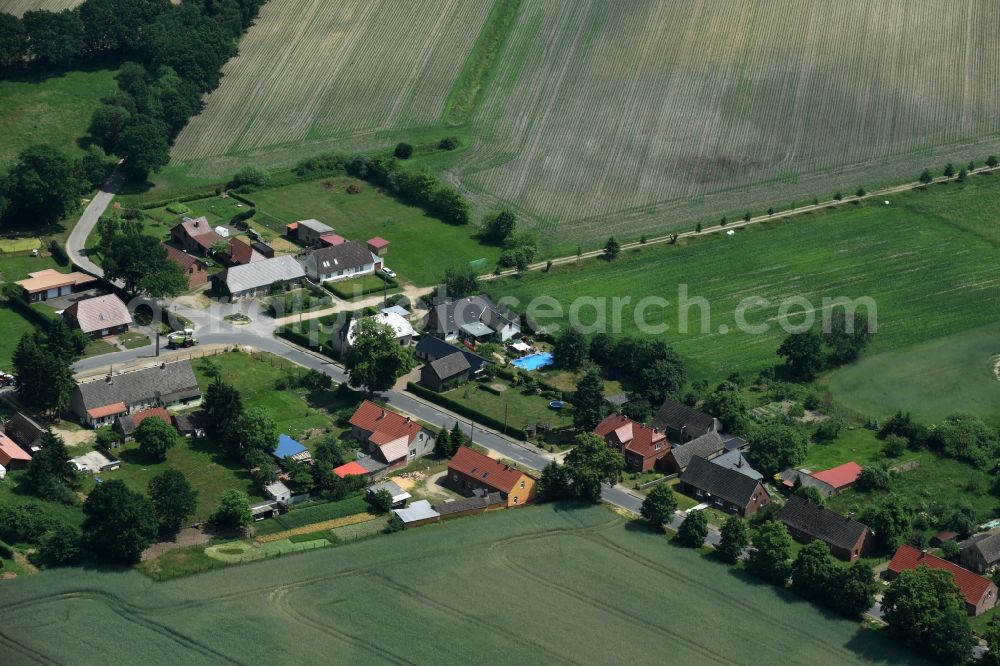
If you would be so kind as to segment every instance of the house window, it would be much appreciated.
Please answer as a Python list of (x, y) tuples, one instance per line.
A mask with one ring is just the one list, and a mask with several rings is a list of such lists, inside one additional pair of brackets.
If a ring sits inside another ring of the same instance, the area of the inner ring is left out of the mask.
[(417, 450), (415, 449), (411, 449), (410, 452), (410, 457), (415, 457), (417, 453)]
[(522, 480), (520, 483), (520, 488), (523, 489), (525, 488), (525, 482)]
[(513, 504), (516, 505), (518, 504), (518, 498), (516, 495), (513, 499)]

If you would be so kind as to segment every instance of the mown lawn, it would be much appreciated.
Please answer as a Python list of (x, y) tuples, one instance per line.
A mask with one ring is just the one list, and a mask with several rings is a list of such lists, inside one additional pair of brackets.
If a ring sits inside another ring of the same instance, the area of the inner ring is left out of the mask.
[(464, 384), (444, 393), (443, 395), (502, 422), (506, 421), (510, 427), (521, 428), (542, 421), (557, 429), (572, 426), (572, 419), (568, 409), (556, 411), (548, 407), (549, 399), (539, 395), (525, 395), (521, 389), (512, 386), (504, 380), (498, 378), (487, 382), (487, 385), (497, 385), (507, 387), (498, 395), (486, 390), (483, 384), (472, 382)]
[[(718, 381), (734, 371), (751, 374), (778, 362), (776, 350), (787, 333), (777, 325), (780, 303), (794, 297), (805, 298), (813, 308), (822, 308), (824, 298), (870, 298), (876, 303), (878, 328), (868, 353), (891, 351), (1000, 320), (1000, 271), (996, 271), (997, 250), (982, 209), (1000, 205), (1000, 178), (981, 176), (959, 196), (962, 185), (950, 185), (889, 197), (890, 204), (859, 205), (736, 231), (735, 236), (716, 235), (676, 245), (653, 246), (623, 253), (616, 261), (591, 260), (489, 285), (495, 296), (517, 297), (523, 307), (541, 295), (558, 300), (562, 314), (540, 322), (565, 324), (572, 303), (582, 303), (581, 324), (597, 323), (612, 332), (665, 338), (687, 361), (691, 377)], [(739, 331), (736, 308), (751, 297), (768, 299), (768, 305), (745, 308), (747, 324), (768, 326), (763, 334)], [(645, 312), (648, 325), (668, 325), (667, 330), (642, 330), (636, 321), (637, 306), (644, 297), (661, 297), (670, 304), (653, 303)], [(704, 298), (708, 306), (681, 307), (683, 288), (688, 299)], [(622, 298), (620, 331), (614, 324), (614, 297)], [(594, 316), (594, 306), (577, 299), (593, 299), (606, 316)], [(681, 327), (682, 311), (687, 311), (688, 329)], [(802, 314), (804, 307), (796, 305), (789, 312)], [(790, 323), (799, 324), (803, 316), (793, 316)]]
[[(340, 662), (359, 663), (394, 661), (447, 664), (469, 663), (485, 654), (503, 655), (502, 662), (648, 663), (659, 659), (658, 647), (669, 646), (671, 663), (808, 663), (821, 666), (918, 664), (920, 658), (873, 632), (693, 551), (673, 546), (668, 539), (601, 507), (576, 508), (552, 504), (464, 518), (302, 554), (212, 571), (156, 586), (138, 572), (70, 569), (7, 582), (0, 603), (9, 632), (16, 632), (19, 646), (58, 662), (205, 661), (204, 646), (211, 645), (213, 661), (244, 658), (251, 640), (254, 650), (281, 655), (282, 661), (312, 663), (327, 659), (334, 649)], [(78, 639), (97, 626), (104, 632), (100, 645)], [(553, 621), (572, 617), (573, 631), (553, 630)], [(59, 612), (60, 632), (50, 632), (44, 620)], [(195, 570), (208, 564), (188, 555), (181, 565)], [(705, 631), (696, 628), (737, 626), (739, 632)], [(101, 590), (101, 595), (66, 595), (66, 591)], [(386, 617), (393, 617), (393, 631), (384, 632)], [(219, 631), (219, 617), (226, 618), (226, 631)], [(377, 642), (354, 638), (379, 635)]]
[[(399, 274), (401, 280), (410, 281), (420, 286), (431, 286), (439, 281), (446, 266), (485, 258), (491, 270), (500, 254), (500, 248), (480, 244), (476, 237), (478, 229), (475, 225), (461, 226), (449, 225), (424, 213), (421, 209), (405, 205), (384, 194), (367, 182), (338, 177), (257, 191), (248, 196), (258, 205), (258, 210), (278, 220), (283, 224), (303, 219), (315, 218), (334, 228), (337, 234), (349, 239), (363, 242), (376, 235), (391, 241), (384, 263)], [(346, 186), (357, 183), (362, 191), (357, 194), (346, 193)]]
[(10, 373), (12, 357), (22, 336), (34, 330), (35, 326), (19, 312), (13, 309), (4, 302), (0, 301), (0, 342), (0, 369)]
[(102, 98), (117, 90), (116, 71), (109, 69), (74, 71), (51, 75), (29, 75), (0, 81), (0, 142), (0, 167), (6, 167), (14, 161), (18, 153), (28, 146), (43, 143), (51, 145), (74, 157), (83, 154), (78, 140), (86, 135), (93, 112), (99, 106)]
[[(836, 440), (828, 443), (809, 443), (807, 456), (800, 466), (816, 471), (830, 468), (853, 460), (863, 467), (877, 461), (885, 459), (882, 453), (884, 442), (877, 437), (875, 432), (856, 425), (851, 425), (843, 428)], [(931, 454), (907, 450), (897, 459), (887, 459), (893, 465), (915, 459), (927, 460)]]

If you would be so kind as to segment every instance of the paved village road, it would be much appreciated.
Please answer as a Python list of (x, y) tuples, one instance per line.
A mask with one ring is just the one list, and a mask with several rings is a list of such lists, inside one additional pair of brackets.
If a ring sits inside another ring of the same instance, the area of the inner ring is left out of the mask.
[(66, 244), (67, 253), (72, 263), (87, 272), (99, 277), (103, 277), (103, 270), (87, 257), (85, 249), (87, 238), (93, 231), (99, 219), (103, 214), (121, 187), (125, 179), (125, 175), (119, 163), (90, 202), (68, 237)]

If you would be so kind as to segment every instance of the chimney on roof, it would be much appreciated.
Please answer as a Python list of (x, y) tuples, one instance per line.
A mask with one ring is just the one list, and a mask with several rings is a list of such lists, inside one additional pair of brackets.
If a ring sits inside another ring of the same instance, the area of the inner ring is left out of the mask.
[(160, 367), (161, 370), (164, 370), (166, 365), (165, 362), (161, 362)]
[(380, 414), (379, 419), (380, 420), (386, 417), (386, 410), (384, 409), (382, 409)]
[(411, 421), (411, 419), (408, 415), (405, 420), (408, 425)]

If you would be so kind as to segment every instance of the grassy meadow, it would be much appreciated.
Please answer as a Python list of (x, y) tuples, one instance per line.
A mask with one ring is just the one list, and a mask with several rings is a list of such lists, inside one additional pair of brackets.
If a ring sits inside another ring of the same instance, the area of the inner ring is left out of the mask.
[[(910, 664), (920, 661), (876, 633), (831, 615), (781, 590), (749, 579), (690, 550), (673, 547), (666, 538), (643, 530), (601, 507), (574, 509), (549, 505), (476, 516), (332, 548), (210, 572), (155, 585), (139, 573), (65, 569), (6, 583), (0, 605), (7, 619), (0, 633), (0, 653), (9, 661), (40, 660), (84, 662), (205, 663), (246, 660), (251, 654), (268, 653), (282, 662), (319, 662), (335, 654), (342, 663), (467, 663), (488, 653), (496, 663), (650, 663), (667, 649), (674, 664), (731, 663)], [(739, 625), (740, 631), (706, 633), (694, 627)], [(52, 633), (45, 622), (55, 611), (61, 615), (60, 631)], [(85, 640), (100, 626), (102, 641)], [(387, 618), (392, 618), (392, 631), (385, 631)], [(664, 612), (665, 605), (684, 612)]]
[[(377, 234), (391, 242), (384, 262), (399, 274), (401, 280), (410, 281), (419, 286), (429, 286), (439, 283), (445, 266), (486, 258), (489, 266), (494, 266), (500, 254), (500, 248), (480, 244), (476, 236), (478, 229), (475, 225), (453, 226), (429, 216), (419, 208), (406, 205), (382, 193), (370, 184), (350, 178), (332, 178), (261, 190), (250, 195), (262, 214), (283, 224), (302, 219), (316, 218), (334, 228), (339, 235), (363, 242)], [(345, 188), (352, 183), (358, 184), (362, 190), (356, 194), (348, 194)]]
[[(117, 90), (116, 71), (108, 69), (85, 71), (73, 71), (41, 77), (33, 75), (0, 80), (0, 146), (0, 169), (9, 166), (21, 150), (34, 144), (47, 143), (75, 157), (84, 153), (77, 141), (87, 134), (91, 117), (103, 97)], [(4, 4), (0, 1), (0, 11), (4, 11)]]
[[(721, 379), (733, 372), (754, 373), (777, 362), (776, 350), (786, 334), (777, 324), (780, 301), (792, 297), (806, 297), (814, 307), (822, 307), (822, 298), (872, 298), (877, 306), (878, 328), (868, 354), (877, 354), (985, 325), (998, 319), (1000, 276), (996, 269), (997, 244), (988, 238), (989, 222), (975, 223), (976, 213), (1000, 204), (1000, 179), (983, 175), (964, 185), (954, 184), (893, 196), (888, 206), (877, 201), (738, 230), (733, 237), (719, 234), (674, 245), (659, 245), (626, 252), (613, 262), (591, 260), (517, 278), (507, 278), (489, 288), (498, 296), (516, 297), (523, 305), (540, 296), (552, 297), (562, 306), (563, 322), (573, 300), (583, 297), (607, 299), (607, 327), (612, 329), (613, 297), (630, 298), (621, 310), (622, 334), (640, 334), (633, 313), (644, 296), (666, 297), (670, 306), (655, 305), (646, 311), (646, 322), (670, 327), (663, 335), (685, 359), (694, 378)], [(767, 332), (757, 335), (737, 331), (736, 309), (744, 298), (765, 297), (771, 305), (746, 309), (747, 324), (771, 326)], [(707, 311), (695, 305), (688, 310), (688, 333), (679, 331), (679, 287), (686, 284), (688, 299), (705, 298), (710, 306)], [(584, 307), (579, 318), (587, 325), (595, 320), (592, 308)], [(801, 323), (802, 306), (790, 309), (790, 323)], [(938, 196), (955, 202), (950, 210), (933, 203)], [(708, 326), (702, 331), (701, 314), (708, 313)]]

